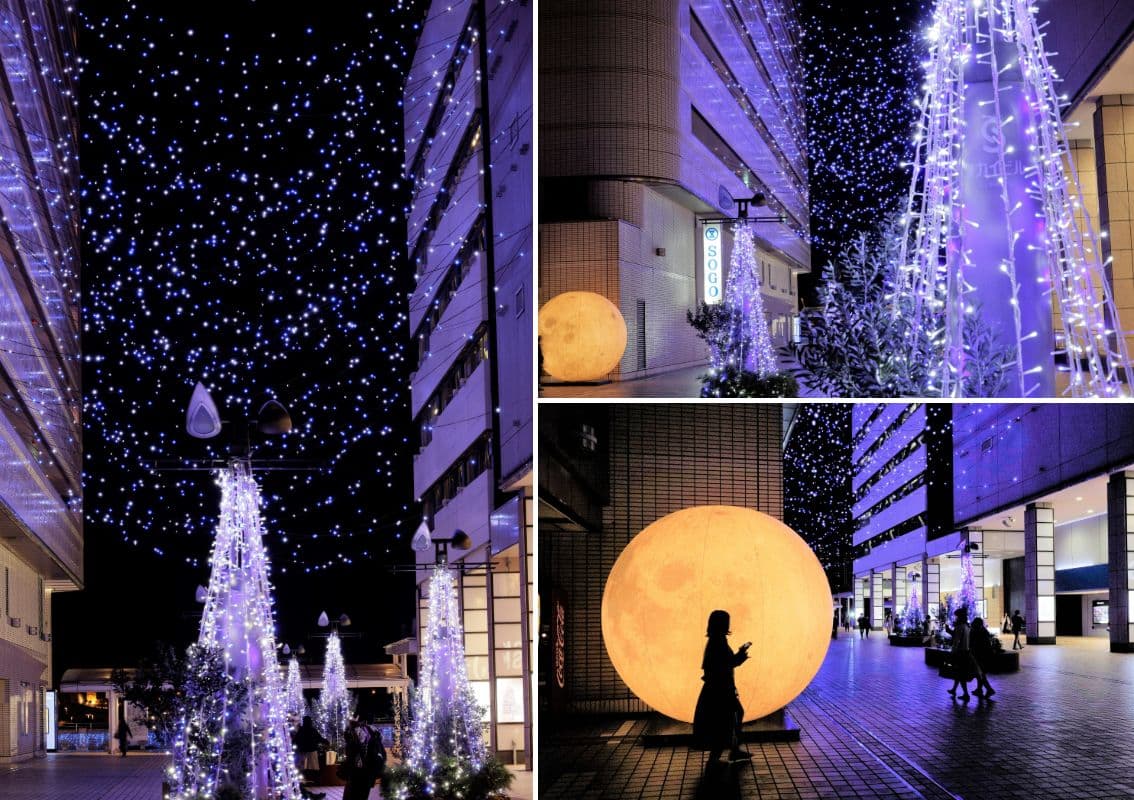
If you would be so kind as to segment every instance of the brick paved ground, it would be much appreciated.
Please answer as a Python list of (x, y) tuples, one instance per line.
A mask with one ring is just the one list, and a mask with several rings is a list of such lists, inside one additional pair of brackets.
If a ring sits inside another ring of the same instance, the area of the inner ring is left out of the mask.
[(579, 721), (552, 731), (546, 721), (541, 731), (540, 800), (661, 800), (665, 798), (890, 798), (1042, 800), (1111, 800), (1134, 798), (1134, 656), (1108, 654), (1105, 641), (1070, 640), (1057, 647), (1030, 646), (1022, 652), (1020, 673), (990, 677), (997, 692), (992, 702), (956, 702), (945, 692), (950, 684), (924, 665), (920, 648), (891, 648), (882, 635), (863, 640), (840, 633), (814, 683), (789, 708), (803, 730), (799, 744), (751, 745), (752, 763), (705, 773), (704, 753), (683, 748), (645, 748), (636, 741), (645, 724), (640, 720)]
[[(98, 755), (59, 754), (10, 766), (0, 766), (0, 800), (160, 800), (162, 781), (169, 757), (154, 755), (131, 755), (126, 758)], [(514, 800), (532, 800), (531, 772), (519, 772), (511, 792)], [(342, 800), (341, 788), (314, 788), (313, 792), (326, 792), (326, 800)], [(377, 787), (370, 794), (371, 800), (380, 800), (381, 794)]]

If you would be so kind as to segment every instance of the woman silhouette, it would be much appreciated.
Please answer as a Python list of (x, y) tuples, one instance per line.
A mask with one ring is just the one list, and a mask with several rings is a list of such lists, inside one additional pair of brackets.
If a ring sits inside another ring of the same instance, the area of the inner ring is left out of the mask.
[(700, 748), (710, 751), (709, 766), (716, 764), (726, 747), (730, 750), (729, 762), (751, 760), (751, 754), (739, 748), (739, 734), (744, 712), (735, 686), (734, 668), (747, 660), (751, 642), (744, 643), (734, 654), (728, 643), (730, 617), (727, 611), (715, 610), (709, 616), (706, 634), (708, 638), (702, 663), (704, 685), (697, 701), (693, 725), (694, 738)]

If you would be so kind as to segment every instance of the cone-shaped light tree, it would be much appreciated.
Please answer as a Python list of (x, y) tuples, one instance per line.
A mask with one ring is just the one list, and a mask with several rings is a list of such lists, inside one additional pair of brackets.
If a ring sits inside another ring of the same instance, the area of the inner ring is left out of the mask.
[[(477, 704), (467, 678), (462, 628), (452, 571), (446, 564), (438, 564), (433, 570), (429, 584), (429, 612), (427, 629), (423, 638), (419, 671), (419, 686), (413, 698), (413, 718), (406, 750), (406, 764), (410, 771), (418, 776), (428, 795), (432, 795), (442, 773), (459, 781), (480, 770), (486, 761), (486, 749), (482, 731), (483, 711)], [(393, 792), (393, 798), (409, 797), (403, 786)]]
[(718, 371), (728, 367), (765, 377), (778, 371), (778, 364), (772, 345), (769, 327), (763, 303), (762, 286), (754, 236), (748, 225), (742, 223), (736, 227), (724, 301), (729, 313), (729, 334), (724, 348), (713, 353), (717, 362), (711, 366)]
[(302, 690), (300, 674), (300, 665), (296, 656), (292, 656), (289, 661), (286, 686), (286, 707), (289, 717), (298, 718), (303, 717), (305, 706)]
[(344, 735), (352, 710), (351, 696), (346, 684), (345, 669), (339, 636), (335, 630), (328, 635), (324, 665), (323, 682), (319, 700), (319, 719), (323, 735), (330, 741), (334, 749), (341, 752), (345, 744)]
[(259, 491), (246, 461), (235, 461), (217, 477), (222, 492), (220, 516), (210, 562), (211, 572), (198, 641), (190, 653), (217, 654), (230, 681), (223, 689), (207, 694), (185, 709), (169, 773), (173, 800), (195, 800), (202, 797), (215, 797), (224, 788), (250, 800), (300, 800), (300, 791), (288, 726), (286, 694), (277, 658), (268, 559), (264, 546)]
[[(971, 365), (981, 345), (973, 341), (972, 317), (979, 316), (994, 338), (994, 345), (1009, 350), (1007, 396), (1053, 395), (1056, 391), (1054, 351), (1068, 363), (1068, 393), (1077, 396), (1128, 396), (1131, 361), (1099, 240), (1084, 212), (1081, 190), (1063, 126), (1055, 73), (1049, 64), (1032, 0), (936, 0), (931, 28), (920, 122), (915, 135), (911, 191), (900, 237), (899, 282), (891, 297), (892, 313), (909, 317), (913, 337), (928, 336), (942, 357), (924, 394), (965, 395)], [(1058, 311), (1064, 335), (1056, 340), (1052, 308)]]

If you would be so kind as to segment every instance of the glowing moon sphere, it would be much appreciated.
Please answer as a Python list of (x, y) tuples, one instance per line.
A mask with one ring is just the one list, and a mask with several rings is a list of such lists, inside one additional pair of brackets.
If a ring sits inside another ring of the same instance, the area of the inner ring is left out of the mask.
[(627, 340), (626, 324), (618, 308), (603, 296), (589, 292), (566, 292), (551, 299), (539, 311), (538, 329), (544, 369), (555, 378), (569, 382), (595, 380), (604, 377), (617, 366), (625, 351)]
[(731, 614), (730, 645), (734, 651), (751, 640), (750, 659), (736, 668), (734, 675), (747, 722), (783, 708), (807, 686), (820, 667), (830, 641), (832, 606), (829, 585), (820, 563), (806, 543), (786, 525), (759, 511), (729, 506), (702, 506), (675, 512), (656, 521), (634, 537), (617, 560), (606, 582), (600, 620), (607, 651), (618, 674), (636, 695), (660, 713), (690, 723), (702, 685), (700, 668), (709, 613), (720, 608)]

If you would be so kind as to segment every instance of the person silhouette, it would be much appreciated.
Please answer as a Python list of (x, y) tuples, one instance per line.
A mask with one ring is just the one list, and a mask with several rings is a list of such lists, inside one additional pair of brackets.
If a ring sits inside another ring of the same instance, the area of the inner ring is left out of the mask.
[(704, 684), (697, 701), (693, 724), (694, 739), (700, 748), (710, 752), (708, 767), (715, 765), (726, 748), (730, 751), (729, 762), (751, 760), (751, 754), (739, 747), (740, 728), (744, 713), (735, 684), (734, 669), (747, 660), (751, 642), (746, 642), (734, 653), (726, 640), (730, 632), (730, 616), (727, 611), (715, 610), (709, 616), (706, 635), (708, 639), (705, 647), (702, 664)]

